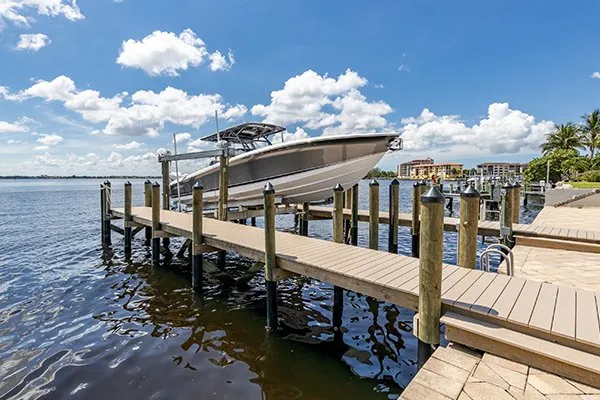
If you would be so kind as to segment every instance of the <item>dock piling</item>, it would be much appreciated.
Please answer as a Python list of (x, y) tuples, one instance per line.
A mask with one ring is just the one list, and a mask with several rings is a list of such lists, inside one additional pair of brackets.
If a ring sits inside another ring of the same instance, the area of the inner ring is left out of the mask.
[(267, 329), (270, 331), (275, 331), (278, 325), (277, 316), (277, 288), (274, 274), (276, 266), (275, 219), (275, 200), (274, 196), (275, 192), (274, 188), (269, 181), (265, 186), (263, 191), (264, 199), (264, 223), (265, 245), (265, 278), (267, 298)]
[(369, 184), (369, 248), (372, 249), (377, 250), (379, 246), (379, 184), (374, 178)]
[[(344, 188), (338, 183), (333, 190), (334, 194), (333, 215), (333, 241), (336, 243), (344, 243), (344, 217), (343, 213), (344, 205)], [(333, 304), (333, 315), (332, 319), (334, 332), (334, 335), (337, 339), (341, 331), (341, 327), (343, 311), (343, 288), (334, 285)]]
[(419, 298), (418, 313), (419, 313), (417, 334), (418, 338), (418, 365), (420, 369), (440, 343), (441, 292), (444, 221), (444, 196), (437, 188), (431, 187), (421, 198), (420, 254), (419, 269)]
[[(345, 242), (348, 243), (348, 241), (351, 235), (351, 218), (349, 218), (344, 220), (344, 232)], [(344, 209), (351, 209), (352, 201), (352, 188), (350, 188), (345, 191)]]
[(500, 215), (500, 235), (502, 244), (511, 247), (513, 243), (512, 238), (513, 212), (513, 187), (510, 183), (506, 182), (502, 187), (502, 195)]
[(414, 257), (419, 257), (419, 231), (420, 223), (419, 219), (420, 209), (421, 183), (417, 181), (413, 184), (412, 201), (412, 212), (411, 235), (411, 255)]
[(518, 224), (520, 221), (520, 203), (521, 185), (517, 182), (515, 181), (512, 186), (513, 186), (513, 213), (512, 222)]
[(103, 183), (101, 183), (100, 186), (100, 200), (101, 232), (101, 241), (104, 246), (105, 240), (105, 213), (106, 215), (105, 208), (106, 203), (105, 198), (105, 188)]
[(201, 291), (202, 287), (203, 262), (202, 255), (202, 232), (203, 192), (203, 188), (199, 181), (193, 186), (192, 203), (193, 210), (192, 223), (192, 289), (197, 292)]
[(159, 266), (160, 262), (160, 238), (158, 232), (160, 229), (160, 186), (158, 182), (155, 182), (152, 186), (152, 257), (154, 266)]
[[(169, 210), (170, 208), (170, 161), (164, 161), (161, 163), (162, 169), (162, 210)], [(169, 249), (170, 242), (170, 238), (163, 238), (163, 245), (165, 249)]]
[(300, 235), (303, 236), (308, 236), (308, 223), (309, 207), (309, 203), (302, 203), (302, 218), (300, 224)]
[(458, 265), (461, 267), (475, 269), (476, 265), (477, 242), (478, 220), (480, 193), (473, 187), (469, 185), (460, 195), (460, 219), (459, 228)]
[(399, 209), (399, 182), (397, 179), (393, 179), (390, 184), (389, 189), (389, 214), (388, 237), (388, 251), (391, 253), (398, 253), (398, 231)]
[(104, 233), (103, 240), (104, 245), (111, 245), (111, 183), (107, 179), (104, 183), (104, 202), (103, 225), (104, 226), (103, 233)]
[[(144, 203), (145, 207), (152, 207), (152, 183), (148, 178), (144, 183)], [(146, 227), (145, 230), (145, 234), (146, 242), (148, 245), (151, 243), (152, 235), (152, 231), (151, 227)]]
[(352, 188), (352, 194), (351, 217), (351, 245), (357, 246), (358, 238), (358, 201), (359, 185), (355, 184)]
[(128, 180), (124, 185), (124, 251), (126, 256), (130, 256), (132, 247), (132, 185)]

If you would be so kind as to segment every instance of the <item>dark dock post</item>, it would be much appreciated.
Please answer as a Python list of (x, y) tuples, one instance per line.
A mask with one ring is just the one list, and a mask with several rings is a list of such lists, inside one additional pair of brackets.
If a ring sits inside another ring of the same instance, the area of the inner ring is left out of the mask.
[(480, 194), (475, 188), (469, 185), (460, 195), (460, 221), (459, 228), (458, 265), (461, 267), (475, 269), (476, 265), (477, 240), (479, 212)]
[(352, 195), (351, 218), (351, 244), (356, 247), (358, 243), (358, 201), (359, 185), (355, 184), (352, 188)]
[[(144, 203), (145, 207), (152, 207), (152, 184), (150, 180), (149, 179), (144, 182)], [(146, 227), (145, 230), (145, 236), (147, 244), (151, 244), (152, 234), (152, 228), (150, 227)]]
[(513, 188), (513, 213), (512, 222), (518, 224), (520, 221), (520, 200), (521, 186), (516, 180), (512, 186)]
[(160, 231), (160, 185), (156, 181), (152, 186), (152, 253), (153, 265), (158, 266), (160, 263), (160, 238), (157, 231)]
[[(351, 216), (350, 216), (346, 219), (344, 219), (344, 231), (345, 243), (348, 243), (348, 241), (351, 235)], [(344, 209), (348, 209), (349, 210), (351, 209), (352, 201), (352, 188), (350, 188), (345, 191)]]
[(267, 297), (267, 328), (270, 332), (276, 330), (278, 325), (277, 316), (277, 288), (274, 274), (276, 266), (275, 219), (274, 192), (274, 188), (269, 181), (265, 186), (263, 191), (264, 199), (264, 223), (265, 245), (265, 278)]
[[(219, 157), (220, 168), (219, 183), (218, 217), (220, 221), (228, 221), (228, 193), (229, 179), (227, 150), (226, 146)], [(226, 252), (223, 250), (219, 250), (217, 254), (218, 258), (217, 263), (219, 269), (224, 270), (226, 262)]]
[(202, 256), (202, 229), (203, 218), (202, 214), (203, 210), (203, 188), (199, 181), (193, 186), (192, 205), (193, 209), (192, 224), (192, 289), (197, 292), (201, 291), (202, 287), (203, 261)]
[(105, 242), (105, 221), (106, 217), (105, 204), (106, 206), (105, 196), (106, 192), (105, 191), (105, 187), (103, 183), (101, 183), (100, 186), (100, 204), (101, 226), (101, 241), (104, 246)]
[(255, 227), (256, 225), (256, 217), (251, 217), (251, 226)]
[(421, 209), (419, 279), (419, 298), (418, 313), (419, 313), (417, 334), (418, 338), (418, 367), (421, 368), (433, 353), (440, 342), (441, 291), (444, 223), (444, 196), (435, 187), (431, 187), (421, 198)]
[(132, 185), (128, 180), (124, 185), (124, 251), (126, 256), (130, 256), (132, 247)]
[(389, 191), (389, 220), (388, 243), (388, 252), (397, 254), (398, 250), (398, 240), (399, 206), (399, 181), (394, 178), (390, 184)]
[(411, 237), (412, 246), (411, 251), (411, 255), (414, 257), (419, 257), (419, 237), (420, 219), (419, 221), (420, 209), (421, 183), (417, 181), (413, 183), (412, 202), (412, 214)]
[(369, 248), (377, 250), (379, 247), (379, 184), (374, 178), (369, 184)]
[[(336, 243), (344, 243), (344, 216), (343, 212), (344, 206), (344, 188), (338, 183), (333, 190), (334, 192), (333, 215), (333, 241)], [(341, 327), (343, 311), (343, 288), (334, 285), (333, 302), (333, 316), (332, 320), (334, 331), (334, 337), (338, 340), (341, 333)]]
[(300, 223), (300, 235), (303, 236), (308, 236), (308, 225), (309, 207), (309, 203), (303, 203), (302, 206), (302, 217)]
[(104, 207), (103, 220), (104, 232), (103, 241), (105, 245), (111, 245), (111, 183), (107, 179), (104, 183)]
[[(162, 210), (170, 210), (170, 179), (169, 175), (170, 163), (167, 161), (163, 161), (162, 164)], [(170, 238), (163, 238), (163, 245), (166, 250), (170, 249), (169, 248), (170, 242)]]
[(512, 237), (513, 205), (513, 188), (511, 184), (507, 182), (502, 187), (502, 199), (500, 217), (500, 230), (501, 242), (506, 246), (513, 247), (509, 245), (512, 243)]

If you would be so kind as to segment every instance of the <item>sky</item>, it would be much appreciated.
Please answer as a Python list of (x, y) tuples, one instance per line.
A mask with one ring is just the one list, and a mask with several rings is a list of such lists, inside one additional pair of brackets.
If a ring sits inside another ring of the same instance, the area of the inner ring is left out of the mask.
[[(429, 156), (437, 162), (458, 161), (470, 167), (484, 161), (527, 161), (539, 154), (539, 146), (556, 123), (579, 122), (582, 115), (600, 106), (600, 26), (597, 22), (600, 1), (387, 1), (369, 2), (354, 0), (340, 2), (306, 1), (186, 0), (0, 0), (0, 175), (159, 174), (156, 153), (173, 148), (173, 134), (177, 135), (179, 152), (210, 148), (198, 138), (215, 131), (214, 112), (218, 111), (220, 128), (248, 121), (266, 121), (287, 126), (286, 141), (311, 136), (354, 133), (397, 132), (403, 136), (404, 150), (385, 156), (378, 166), (394, 170), (397, 163)], [(181, 163), (182, 172), (192, 172), (198, 165)]]

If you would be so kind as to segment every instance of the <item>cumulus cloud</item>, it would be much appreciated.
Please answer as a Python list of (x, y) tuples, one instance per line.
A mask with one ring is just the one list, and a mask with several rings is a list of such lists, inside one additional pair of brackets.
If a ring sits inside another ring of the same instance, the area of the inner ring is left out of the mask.
[(29, 128), (26, 123), (27, 123), (28, 119), (23, 119), (23, 118), (11, 123), (4, 121), (0, 121), (0, 133), (21, 133), (28, 132)]
[(187, 141), (191, 139), (191, 134), (186, 132), (182, 132), (184, 133), (179, 133), (175, 135), (175, 138), (177, 143), (181, 143)]
[(403, 64), (398, 67), (398, 71), (403, 72), (409, 72), (410, 74), (411, 70), (408, 66), (407, 66)]
[(84, 18), (75, 0), (0, 0), (0, 30), (4, 29), (7, 23), (12, 23), (17, 26), (23, 27), (27, 27), (35, 20), (31, 13), (36, 13), (43, 16), (53, 17), (62, 16), (71, 21), (76, 21)]
[(44, 34), (39, 33), (37, 34), (21, 34), (19, 37), (19, 41), (16, 46), (16, 50), (30, 50), (36, 52), (47, 45), (51, 43), (50, 38)]
[(418, 117), (403, 118), (402, 123), (404, 124), (402, 136), (405, 150), (412, 151), (449, 149), (455, 146), (468, 146), (490, 154), (516, 153), (525, 148), (538, 151), (540, 143), (544, 140), (545, 135), (554, 129), (554, 123), (550, 121), (536, 121), (534, 117), (519, 110), (511, 109), (508, 103), (493, 103), (488, 108), (488, 115), (477, 123), (471, 126), (467, 126), (458, 115), (437, 115), (425, 108)]
[[(40, 98), (47, 101), (59, 101), (68, 109), (81, 115), (85, 121), (95, 123), (106, 122), (105, 127), (94, 132), (112, 135), (147, 136), (157, 136), (166, 122), (197, 128), (213, 118), (215, 110), (229, 120), (234, 120), (244, 115), (247, 111), (246, 106), (224, 104), (219, 94), (205, 94), (191, 95), (182, 90), (168, 87), (160, 92), (141, 90), (129, 95), (126, 91), (109, 98), (102, 97), (98, 91), (89, 89), (81, 91), (77, 89), (73, 80), (65, 76), (60, 76), (50, 81), (40, 80), (30, 87), (17, 93), (11, 93), (6, 87), (0, 87), (0, 96), (13, 101), (22, 101), (33, 98)], [(131, 100), (123, 107), (125, 99)]]
[(320, 75), (310, 70), (289, 79), (284, 84), (284, 88), (271, 92), (271, 103), (267, 105), (258, 104), (252, 107), (251, 111), (253, 115), (265, 117), (263, 121), (278, 124), (300, 124), (303, 128), (314, 129), (323, 129), (323, 134), (358, 133), (385, 127), (388, 123), (383, 116), (394, 110), (384, 102), (369, 102), (359, 89), (368, 83), (367, 79), (349, 69), (335, 79), (326, 75)]
[[(283, 131), (283, 140), (284, 142), (288, 142), (302, 139), (307, 138), (309, 137), (308, 133), (303, 129), (299, 127), (298, 126), (294, 132)], [(281, 143), (282, 139), (281, 134), (277, 134), (273, 139), (273, 143)]]
[(131, 142), (124, 144), (114, 144), (113, 143), (112, 148), (116, 149), (125, 150), (135, 150), (139, 149), (144, 146), (144, 143), (142, 143), (135, 141), (131, 141)]
[(178, 35), (172, 32), (155, 31), (140, 40), (130, 39), (123, 42), (117, 59), (117, 63), (126, 67), (141, 69), (151, 76), (165, 75), (170, 76), (179, 76), (178, 71), (198, 66), (206, 59), (210, 60), (210, 66), (211, 71), (229, 70), (235, 61), (230, 49), (227, 60), (219, 51), (209, 53), (203, 40), (198, 37), (191, 29), (186, 29)]
[(592, 72), (591, 78), (598, 79), (600, 79), (600, 72), (594, 72), (593, 74)]
[(13, 144), (22, 144), (25, 142), (21, 140), (10, 139), (5, 142), (10, 145)]
[(187, 147), (187, 151), (190, 152), (194, 152), (212, 149), (215, 147), (215, 144), (211, 142), (204, 141), (200, 139), (196, 139), (188, 142)]
[(63, 137), (59, 135), (55, 134), (43, 134), (35, 141), (38, 143), (43, 146), (54, 146), (63, 141)]

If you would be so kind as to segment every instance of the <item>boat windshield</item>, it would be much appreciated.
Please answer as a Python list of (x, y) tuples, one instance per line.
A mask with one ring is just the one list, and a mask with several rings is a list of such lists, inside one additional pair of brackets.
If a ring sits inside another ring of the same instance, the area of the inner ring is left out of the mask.
[(202, 138), (201, 140), (211, 142), (225, 141), (235, 148), (244, 151), (249, 151), (266, 146), (271, 145), (270, 136), (287, 130), (285, 127), (263, 123), (250, 122), (234, 126)]

